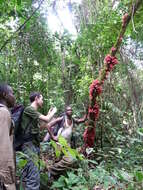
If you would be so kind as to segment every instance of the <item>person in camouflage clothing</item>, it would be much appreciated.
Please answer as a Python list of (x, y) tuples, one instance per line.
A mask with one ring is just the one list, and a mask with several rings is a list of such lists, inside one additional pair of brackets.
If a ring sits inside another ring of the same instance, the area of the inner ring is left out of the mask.
[[(23, 153), (24, 153), (29, 156), (28, 162), (27, 163), (22, 172), (22, 181), (24, 182), (25, 186), (25, 190), (39, 190), (40, 188), (40, 176), (38, 167), (36, 163), (38, 160), (39, 155), (40, 151), (40, 142), (39, 138), (40, 128), (43, 129), (47, 128), (49, 130), (48, 126), (46, 123), (50, 121), (53, 116), (56, 112), (56, 108), (50, 109), (50, 110), (46, 116), (42, 114), (37, 111), (39, 107), (42, 107), (43, 103), (43, 96), (38, 92), (34, 92), (30, 94), (30, 100), (31, 104), (25, 108), (22, 117), (21, 128), (22, 126), (22, 137), (24, 140), (24, 144), (23, 142), (22, 149)], [(46, 122), (45, 124), (41, 124), (41, 121)], [(52, 138), (54, 139), (53, 135)]]

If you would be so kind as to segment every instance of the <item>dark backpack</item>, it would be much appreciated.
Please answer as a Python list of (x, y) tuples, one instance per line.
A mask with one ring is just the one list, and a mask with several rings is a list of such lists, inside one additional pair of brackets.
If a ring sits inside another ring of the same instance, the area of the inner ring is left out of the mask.
[(16, 105), (11, 111), (12, 120), (13, 120), (15, 125), (14, 132), (14, 148), (16, 151), (20, 150), (23, 142), (22, 141), (22, 135), (21, 137), (22, 133), (22, 129), (21, 125), (22, 117), (24, 110), (24, 106), (22, 105)]
[(53, 131), (54, 136), (56, 136), (58, 133), (59, 129), (63, 127), (65, 120), (65, 115), (67, 114), (63, 113), (61, 114), (60, 115), (61, 118), (63, 115), (63, 119), (54, 126)]

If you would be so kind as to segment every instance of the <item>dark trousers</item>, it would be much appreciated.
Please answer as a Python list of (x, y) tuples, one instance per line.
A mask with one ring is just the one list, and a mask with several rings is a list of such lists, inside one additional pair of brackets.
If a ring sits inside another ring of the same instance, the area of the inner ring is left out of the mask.
[(3, 183), (1, 181), (0, 183), (0, 190), (6, 190), (6, 189)]
[[(38, 168), (38, 164), (36, 163), (38, 163), (39, 153), (39, 148), (32, 144), (34, 143), (31, 142), (27, 142), (29, 143), (25, 143), (22, 147), (22, 152), (30, 157), (28, 158), (27, 163), (24, 168), (22, 172), (22, 181), (24, 182), (25, 190), (39, 190), (40, 188), (40, 173)], [(34, 162), (35, 158), (37, 158), (36, 162), (35, 160)]]

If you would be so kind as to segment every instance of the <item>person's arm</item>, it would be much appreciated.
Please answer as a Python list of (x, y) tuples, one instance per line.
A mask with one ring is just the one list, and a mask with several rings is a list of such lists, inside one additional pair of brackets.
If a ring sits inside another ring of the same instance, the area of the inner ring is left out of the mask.
[(47, 125), (46, 124), (47, 131), (48, 129), (49, 134), (52, 139), (52, 140), (57, 141), (59, 140), (54, 136), (54, 135), (51, 130), (51, 128)]
[(85, 122), (87, 118), (87, 114), (85, 114), (83, 118), (78, 119), (74, 118), (74, 122), (77, 124), (79, 124)]
[(40, 113), (31, 106), (27, 106), (24, 111), (24, 115), (25, 114), (31, 118), (35, 120), (36, 119), (38, 119), (42, 121), (49, 122), (56, 112), (58, 110), (55, 108), (51, 108), (48, 113), (47, 115), (44, 115)]
[(57, 118), (52, 120), (48, 125), (50, 128), (58, 123), (62, 121), (63, 117), (59, 117)]
[(46, 122), (51, 122), (49, 121), (53, 118), (54, 114), (58, 111), (57, 110), (56, 108), (52, 108), (52, 110), (51, 108), (46, 116), (42, 114), (39, 116), (39, 119)]
[(62, 121), (63, 117), (59, 117), (57, 118), (52, 120), (50, 123), (42, 125), (40, 128), (45, 129), (47, 129), (51, 138), (55, 141), (58, 141), (58, 138), (55, 136), (54, 135), (51, 130), (51, 126), (52, 127), (58, 123)]
[(51, 121), (47, 124), (48, 123), (42, 120), (40, 120), (40, 130), (45, 129), (47, 129), (47, 126), (51, 128), (52, 127), (62, 120), (62, 118), (60, 117), (56, 118), (52, 118), (52, 121)]

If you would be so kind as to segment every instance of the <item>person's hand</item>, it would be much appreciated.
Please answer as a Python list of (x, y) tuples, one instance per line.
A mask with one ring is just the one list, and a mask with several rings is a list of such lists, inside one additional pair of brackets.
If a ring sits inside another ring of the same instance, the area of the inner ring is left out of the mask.
[(89, 115), (85, 114), (83, 118), (84, 122), (85, 121), (87, 120), (87, 116)]
[(54, 109), (52, 108), (54, 107), (51, 107), (48, 112), (49, 115), (52, 111)]
[(57, 112), (57, 108), (55, 106), (52, 111), (54, 114)]
[(55, 136), (53, 136), (52, 139), (57, 142), (58, 142), (58, 138)]
[(49, 112), (47, 113), (49, 114), (53, 113), (54, 114), (57, 112), (57, 108), (56, 107), (52, 108), (54, 107), (50, 108)]

